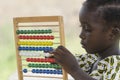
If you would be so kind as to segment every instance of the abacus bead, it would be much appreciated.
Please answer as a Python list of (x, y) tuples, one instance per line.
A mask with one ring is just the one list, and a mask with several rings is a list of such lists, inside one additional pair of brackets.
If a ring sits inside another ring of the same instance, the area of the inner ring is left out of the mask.
[(44, 30), (41, 30), (41, 33), (44, 34)]
[(20, 47), (18, 47), (18, 50), (22, 50), (22, 48)]
[(27, 48), (26, 46), (25, 50), (29, 50), (28, 46)]
[(46, 73), (46, 70), (43, 70), (43, 73)]
[(27, 34), (27, 30), (24, 30), (24, 34)]
[(51, 36), (50, 39), (54, 39), (54, 36)]
[(36, 73), (36, 70), (34, 69), (32, 69), (32, 73)]
[(34, 30), (30, 30), (30, 34), (34, 34)]
[(38, 30), (39, 35), (41, 32), (41, 30)]
[(52, 30), (50, 29), (49, 28), (48, 33), (52, 33)]
[(48, 30), (44, 30), (45, 33), (48, 33)]
[(21, 31), (17, 30), (16, 33), (19, 34), (20, 32)]
[(42, 71), (40, 68), (39, 73), (43, 73), (43, 69)]
[(31, 62), (29, 65), (28, 63), (28, 67), (32, 67), (32, 66)]
[(51, 72), (48, 70), (46, 70), (46, 73), (49, 74)]
[(27, 73), (27, 69), (23, 69), (23, 72), (26, 73)]
[(39, 49), (40, 48), (36, 47), (35, 50), (38, 51)]
[(36, 69), (36, 73), (39, 73), (39, 69)]
[(53, 74), (56, 74), (58, 72), (55, 70), (53, 70)]
[(36, 64), (36, 67), (39, 67), (39, 64)]
[(26, 61), (29, 62), (32, 60), (30, 58), (26, 58)]
[(54, 71), (50, 70), (49, 73), (52, 74), (53, 72)]
[(24, 34), (24, 31), (22, 30), (19, 32), (22, 34)]
[(36, 58), (35, 59), (34, 57), (33, 62), (36, 62)]

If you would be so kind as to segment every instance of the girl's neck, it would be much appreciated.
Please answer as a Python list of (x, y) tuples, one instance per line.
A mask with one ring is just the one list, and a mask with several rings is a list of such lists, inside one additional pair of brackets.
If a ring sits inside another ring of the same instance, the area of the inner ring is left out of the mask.
[(119, 47), (119, 43), (115, 44), (107, 48), (101, 52), (98, 53), (98, 55), (99, 55), (101, 59), (103, 59), (109, 56), (116, 55), (120, 55)]

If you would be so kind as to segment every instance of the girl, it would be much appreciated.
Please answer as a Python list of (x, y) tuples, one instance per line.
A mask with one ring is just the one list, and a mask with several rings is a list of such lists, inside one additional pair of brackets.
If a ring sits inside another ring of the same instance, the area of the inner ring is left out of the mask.
[(79, 65), (78, 63), (74, 56), (72, 55), (70, 51), (68, 51), (65, 47), (61, 46), (60, 46), (55, 50), (52, 52), (50, 52), (52, 55), (53, 53), (57, 63), (58, 62), (75, 80), (120, 80), (120, 58), (119, 45), (120, 27), (120, 0), (86, 0), (84, 3), (82, 8), (80, 12), (79, 19), (81, 24), (82, 30), (80, 35), (82, 47), (86, 50), (88, 54), (83, 55), (79, 56)]

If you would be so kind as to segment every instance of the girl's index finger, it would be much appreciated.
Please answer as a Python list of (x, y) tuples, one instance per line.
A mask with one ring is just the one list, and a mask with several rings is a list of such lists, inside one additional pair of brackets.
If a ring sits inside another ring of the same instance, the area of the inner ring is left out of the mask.
[(68, 52), (70, 51), (63, 46), (61, 44), (59, 47), (58, 45), (58, 49), (60, 49), (64, 52)]

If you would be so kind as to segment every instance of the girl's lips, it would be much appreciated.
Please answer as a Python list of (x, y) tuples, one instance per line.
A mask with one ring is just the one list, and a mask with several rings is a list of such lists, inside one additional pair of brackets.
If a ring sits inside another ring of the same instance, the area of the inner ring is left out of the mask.
[(81, 43), (83, 48), (85, 48), (85, 45), (82, 41)]

